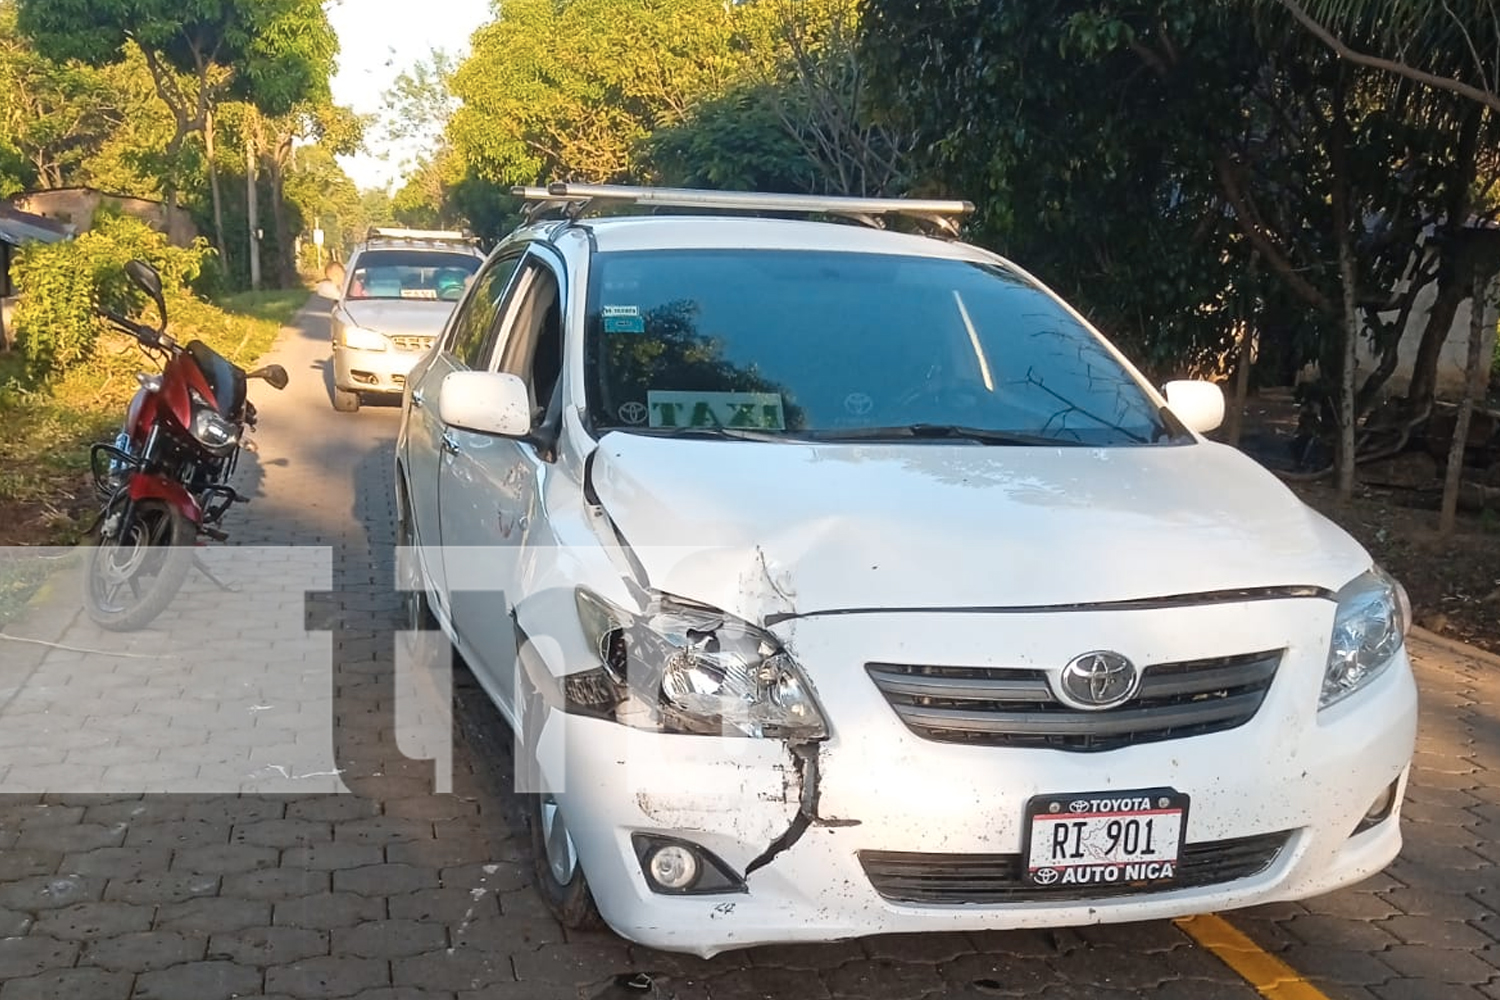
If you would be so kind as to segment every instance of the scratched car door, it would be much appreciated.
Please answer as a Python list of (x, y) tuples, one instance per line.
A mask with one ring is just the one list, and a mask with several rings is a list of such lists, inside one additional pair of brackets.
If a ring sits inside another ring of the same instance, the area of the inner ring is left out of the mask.
[[(522, 558), (525, 546), (537, 534), (550, 538), (539, 503), (538, 488), (550, 466), (532, 443), (449, 428), (450, 442), (440, 493), (448, 575), (455, 626), (476, 675), (492, 697), (508, 710), (514, 710), (516, 641), (511, 614), (524, 572)], [(489, 362), (490, 369), (520, 375), (532, 390), (533, 424), (540, 422), (560, 381), (562, 352), (562, 271), (552, 260), (535, 253), (524, 262), (507, 298)]]

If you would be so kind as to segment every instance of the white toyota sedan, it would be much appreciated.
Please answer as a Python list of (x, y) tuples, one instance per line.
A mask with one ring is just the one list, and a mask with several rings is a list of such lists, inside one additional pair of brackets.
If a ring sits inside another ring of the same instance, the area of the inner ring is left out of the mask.
[(635, 942), (704, 955), (765, 943), (832, 940), (879, 933), (1018, 928), (1166, 918), (1323, 894), (1379, 872), (1400, 849), (1399, 812), (1415, 738), (1416, 692), (1405, 648), (1406, 594), (1358, 545), (1243, 454), (1202, 437), (1223, 418), (1223, 397), (1211, 383), (1173, 382), (1160, 392), (1076, 312), (1013, 263), (971, 245), (843, 222), (765, 216), (952, 219), (965, 204), (823, 199), (559, 185), (527, 195), (560, 215), (519, 229), (489, 257), (433, 350), (411, 371), (397, 451), (398, 508), (415, 613), (436, 620), (516, 733), (542, 892), (567, 925), (602, 921)]

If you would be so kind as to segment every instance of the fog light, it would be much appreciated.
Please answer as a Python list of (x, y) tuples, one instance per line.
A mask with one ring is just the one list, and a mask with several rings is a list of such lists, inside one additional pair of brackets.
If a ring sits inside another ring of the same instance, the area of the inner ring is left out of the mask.
[(1385, 821), (1393, 812), (1399, 785), (1399, 778), (1381, 791), (1371, 803), (1366, 813), (1355, 830), (1355, 834), (1361, 833), (1374, 827)]
[(742, 892), (746, 891), (743, 879), (712, 853), (688, 841), (656, 835), (634, 834), (633, 839), (635, 850), (648, 886), (653, 892), (671, 895), (703, 895)]
[(696, 883), (700, 869), (699, 861), (687, 847), (677, 844), (668, 844), (654, 849), (648, 856), (648, 868), (651, 879), (666, 890), (678, 892), (689, 890)]

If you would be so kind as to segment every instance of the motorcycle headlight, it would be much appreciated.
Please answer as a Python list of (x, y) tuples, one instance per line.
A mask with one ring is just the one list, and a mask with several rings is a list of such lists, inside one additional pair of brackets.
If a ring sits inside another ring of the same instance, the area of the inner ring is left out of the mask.
[(1404, 588), (1378, 566), (1345, 586), (1337, 595), (1337, 608), (1319, 704), (1320, 709), (1333, 705), (1367, 685), (1387, 669), (1401, 648), (1411, 620), (1410, 604)]
[(580, 624), (601, 659), (600, 668), (563, 678), (563, 691), (569, 704), (623, 723), (670, 732), (811, 740), (827, 737), (827, 726), (801, 669), (771, 633), (711, 608), (663, 596), (641, 615), (617, 607), (582, 587), (575, 592)]
[(193, 406), (192, 424), (190, 428), (191, 435), (207, 448), (215, 450), (225, 448), (237, 442), (239, 430), (236, 425), (219, 414), (217, 408), (194, 389), (190, 393)]
[(380, 333), (355, 326), (346, 326), (342, 328), (341, 340), (344, 346), (350, 349), (377, 352), (382, 352), (389, 349), (389, 343), (386, 337)]

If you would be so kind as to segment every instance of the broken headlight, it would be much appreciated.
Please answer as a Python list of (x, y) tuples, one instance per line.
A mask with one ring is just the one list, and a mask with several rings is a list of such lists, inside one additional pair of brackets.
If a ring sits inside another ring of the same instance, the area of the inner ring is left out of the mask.
[(584, 588), (576, 590), (576, 605), (583, 630), (600, 657), (601, 667), (562, 679), (565, 699), (570, 708), (610, 717), (622, 723), (672, 732), (808, 740), (826, 737), (826, 724), (800, 668), (774, 636), (764, 630), (712, 608), (667, 597), (658, 598), (643, 614), (623, 610)]
[(1320, 709), (1328, 707), (1367, 685), (1386, 670), (1402, 646), (1411, 617), (1410, 605), (1404, 588), (1378, 566), (1345, 586), (1336, 597), (1337, 607), (1319, 705)]

